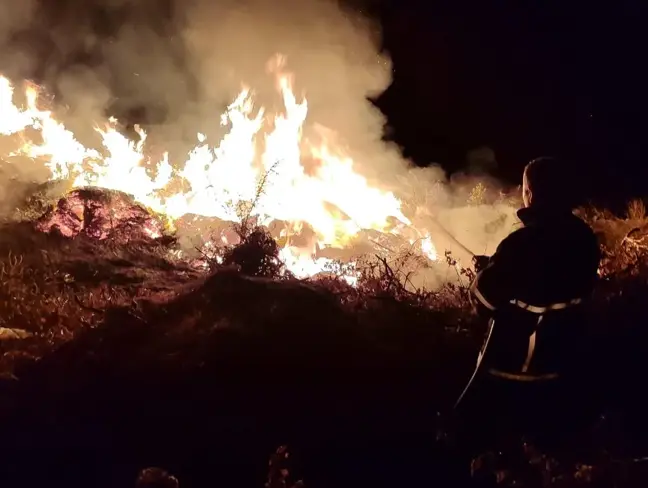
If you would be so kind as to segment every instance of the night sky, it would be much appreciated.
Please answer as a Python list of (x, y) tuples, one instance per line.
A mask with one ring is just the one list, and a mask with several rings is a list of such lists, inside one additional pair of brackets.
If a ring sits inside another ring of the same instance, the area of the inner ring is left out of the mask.
[(378, 102), (393, 129), (395, 141), (403, 146), (407, 155), (422, 166), (434, 160), (450, 171), (462, 170), (467, 150), (485, 144), (496, 152), (498, 176), (512, 182), (519, 181), (521, 168), (529, 159), (542, 155), (558, 156), (581, 176), (588, 196), (610, 204), (618, 204), (631, 196), (648, 194), (645, 109), (646, 105), (645, 44), (641, 24), (645, 8), (638, 2), (618, 2), (606, 9), (593, 10), (582, 2), (480, 2), (481, 7), (457, 2), (451, 7), (436, 3), (412, 0), (392, 1), (381, 6), (385, 50), (391, 53), (395, 72), (393, 84)]

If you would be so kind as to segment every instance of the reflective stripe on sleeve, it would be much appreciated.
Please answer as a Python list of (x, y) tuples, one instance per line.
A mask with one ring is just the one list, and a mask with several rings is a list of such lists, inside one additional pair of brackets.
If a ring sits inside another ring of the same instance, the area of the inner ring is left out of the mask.
[(489, 302), (483, 295), (480, 291), (477, 286), (474, 286), (472, 291), (477, 299), (488, 309), (492, 311), (496, 311), (496, 307)]
[(528, 370), (535, 351), (536, 343), (536, 336), (537, 332), (535, 330), (531, 335), (529, 339), (528, 349), (527, 356), (523, 365), (522, 370), (523, 373), (526, 373)]
[(494, 376), (509, 380), (528, 382), (539, 381), (544, 381), (556, 379), (560, 376), (556, 373), (539, 375), (521, 374), (511, 373), (495, 369), (489, 369), (488, 373)]
[(538, 314), (542, 314), (550, 311), (561, 310), (582, 303), (582, 299), (578, 298), (568, 301), (569, 302), (556, 303), (545, 306), (536, 306), (528, 304), (520, 300), (514, 299), (509, 301), (509, 303), (529, 312)]

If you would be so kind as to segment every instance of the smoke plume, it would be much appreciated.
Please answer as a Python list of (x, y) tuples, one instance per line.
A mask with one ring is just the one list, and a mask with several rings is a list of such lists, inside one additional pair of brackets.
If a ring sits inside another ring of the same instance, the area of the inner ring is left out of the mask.
[[(367, 100), (387, 89), (392, 77), (391, 61), (380, 49), (380, 31), (376, 23), (359, 12), (330, 0), (95, 0), (91, 2), (40, 0), (5, 3), (0, 9), (0, 68), (7, 76), (34, 79), (56, 95), (57, 106), (66, 107), (60, 118), (80, 137), (95, 138), (91, 124), (113, 114), (126, 123), (142, 122), (149, 132), (151, 146), (162, 145), (174, 156), (182, 157), (196, 143), (196, 131), (217, 137), (221, 134), (219, 115), (245, 84), (254, 90), (257, 102), (271, 110), (282, 106), (269, 62), (278, 54), (284, 55), (284, 70), (294, 74), (294, 93), (307, 97), (309, 110), (304, 136), (308, 138), (332, 138), (353, 157), (357, 168), (373, 184), (401, 196), (418, 223), (432, 231), (434, 222), (441, 222), (446, 229), (464, 240), (476, 252), (491, 252), (513, 221), (511, 206), (470, 206), (467, 201), (475, 180), (449, 181), (438, 166), (413, 170), (394, 145), (381, 141), (386, 117)], [(480, 178), (481, 183), (494, 188), (494, 182)], [(498, 220), (504, 224), (486, 229), (488, 224)], [(444, 247), (457, 248), (450, 239)]]

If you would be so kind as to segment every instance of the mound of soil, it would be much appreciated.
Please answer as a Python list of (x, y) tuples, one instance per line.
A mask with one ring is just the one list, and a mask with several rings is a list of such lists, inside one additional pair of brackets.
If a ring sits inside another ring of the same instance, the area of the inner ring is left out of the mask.
[[(250, 482), (264, 475), (263, 461), (275, 446), (288, 441), (315, 459), (341, 442), (353, 446), (367, 439), (396, 439), (414, 433), (434, 438), (434, 410), (462, 386), (438, 367), (443, 349), (453, 348), (453, 360), (444, 354), (445, 367), (464, 369), (473, 353), (471, 341), (447, 343), (442, 325), (433, 323), (429, 315), (400, 314), (397, 305), (390, 313), (385, 306), (364, 312), (343, 307), (329, 288), (298, 281), (246, 277), (235, 271), (223, 271), (188, 284), (173, 299), (149, 299), (136, 307), (109, 309), (100, 325), (87, 329), (36, 362), (29, 363), (16, 372), (19, 381), (7, 385), (0, 432), (5, 442), (18, 452), (75, 452), (104, 457), (106, 462), (93, 464), (127, 478), (122, 471), (156, 463), (172, 470), (176, 462), (191, 467), (197, 474), (214, 468), (229, 486), (250, 486)], [(94, 486), (109, 486), (95, 475), (85, 474), (83, 478)], [(69, 469), (61, 464), (48, 474), (59, 480)], [(408, 317), (412, 322), (401, 327), (398, 318)]]

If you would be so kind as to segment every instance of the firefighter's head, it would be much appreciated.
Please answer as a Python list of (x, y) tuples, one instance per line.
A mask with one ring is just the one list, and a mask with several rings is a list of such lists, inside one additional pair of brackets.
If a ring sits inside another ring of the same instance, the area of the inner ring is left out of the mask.
[(525, 207), (533, 206), (554, 207), (564, 207), (571, 208), (568, 189), (566, 182), (566, 175), (561, 169), (557, 160), (550, 157), (542, 157), (533, 160), (526, 165), (523, 175), (522, 195)]

